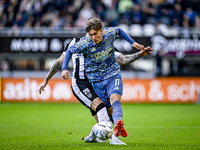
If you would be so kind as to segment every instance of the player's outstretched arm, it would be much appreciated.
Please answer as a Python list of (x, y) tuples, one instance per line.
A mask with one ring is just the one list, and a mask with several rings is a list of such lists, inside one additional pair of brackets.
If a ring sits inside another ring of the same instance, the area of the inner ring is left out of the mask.
[(118, 35), (130, 43), (134, 48), (142, 50), (144, 49), (144, 46), (140, 44), (139, 44), (132, 39), (129, 35), (120, 28), (119, 27), (115, 27), (116, 30)]
[(134, 54), (128, 55), (122, 55), (122, 54), (117, 57), (116, 60), (118, 63), (125, 65), (129, 64), (135, 61), (141, 57), (147, 55), (148, 54), (152, 54), (153, 49), (152, 48), (148, 46), (148, 47), (145, 48), (145, 49), (138, 52)]
[(39, 94), (41, 94), (44, 89), (48, 83), (48, 82), (57, 71), (61, 68), (64, 58), (64, 54), (62, 54), (54, 63), (50, 69), (43, 82), (40, 86), (39, 90)]

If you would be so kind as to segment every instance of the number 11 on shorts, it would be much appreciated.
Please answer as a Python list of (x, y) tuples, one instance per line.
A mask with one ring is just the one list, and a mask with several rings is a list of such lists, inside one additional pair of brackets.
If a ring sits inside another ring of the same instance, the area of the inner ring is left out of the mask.
[(118, 88), (119, 84), (119, 79), (115, 79), (115, 88), (113, 89), (118, 89), (119, 91), (119, 86)]

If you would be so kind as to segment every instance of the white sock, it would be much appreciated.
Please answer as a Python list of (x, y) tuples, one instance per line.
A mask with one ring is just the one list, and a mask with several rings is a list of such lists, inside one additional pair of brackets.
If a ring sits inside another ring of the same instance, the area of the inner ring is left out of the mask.
[(99, 122), (110, 122), (110, 121), (107, 111), (106, 107), (104, 107), (98, 111), (97, 114), (97, 115)]

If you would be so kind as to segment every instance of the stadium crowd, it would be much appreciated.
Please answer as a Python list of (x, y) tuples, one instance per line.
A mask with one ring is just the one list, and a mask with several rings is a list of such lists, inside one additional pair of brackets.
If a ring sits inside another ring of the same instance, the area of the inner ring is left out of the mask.
[(120, 24), (125, 24), (129, 25), (134, 24), (138, 24), (142, 25), (147, 23), (154, 24), (161, 23), (165, 24), (169, 26), (180, 27), (200, 27), (200, 0), (0, 0), (0, 28), (9, 27), (32, 27), (36, 28), (43, 27), (47, 27), (53, 30), (63, 29), (68, 28), (75, 27), (84, 28), (87, 20), (90, 17), (95, 16), (101, 19), (105, 26), (116, 26)]

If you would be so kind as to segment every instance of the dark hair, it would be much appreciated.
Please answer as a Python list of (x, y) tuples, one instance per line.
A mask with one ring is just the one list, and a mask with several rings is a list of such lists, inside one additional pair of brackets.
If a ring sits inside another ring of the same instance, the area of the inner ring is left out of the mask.
[(86, 24), (86, 29), (85, 27), (86, 32), (88, 32), (93, 29), (95, 30), (99, 30), (102, 29), (102, 24), (101, 20), (95, 17), (91, 18), (89, 18)]

